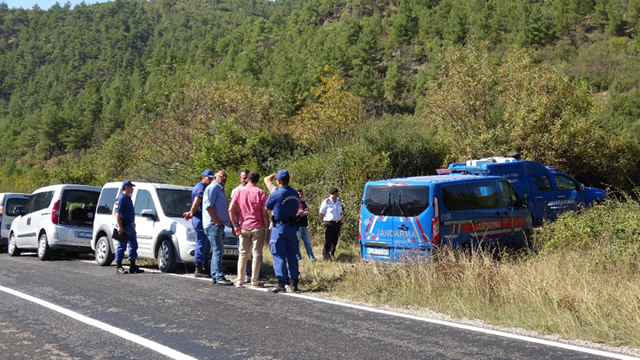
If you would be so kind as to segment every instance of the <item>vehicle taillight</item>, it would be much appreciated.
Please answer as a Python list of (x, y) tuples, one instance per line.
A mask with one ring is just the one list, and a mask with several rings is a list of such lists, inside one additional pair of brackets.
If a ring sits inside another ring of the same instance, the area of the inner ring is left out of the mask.
[(61, 201), (59, 200), (55, 202), (53, 206), (53, 210), (51, 215), (51, 219), (52, 223), (57, 225), (59, 223), (60, 207)]
[(359, 221), (359, 225), (358, 230), (359, 240), (362, 240), (361, 229), (362, 231), (362, 209), (360, 212)]
[(0, 205), (0, 221), (2, 220), (3, 212), (3, 206)]
[(432, 242), (433, 244), (437, 244), (439, 242), (440, 238), (440, 230), (439, 213), (439, 209), (438, 198), (434, 196), (433, 201), (433, 209), (432, 230)]

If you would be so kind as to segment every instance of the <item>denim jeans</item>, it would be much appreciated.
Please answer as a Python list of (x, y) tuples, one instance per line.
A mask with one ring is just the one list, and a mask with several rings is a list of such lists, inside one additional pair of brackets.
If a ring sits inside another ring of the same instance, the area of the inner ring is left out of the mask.
[(129, 261), (133, 261), (137, 259), (137, 251), (138, 247), (137, 238), (137, 234), (134, 226), (131, 225), (124, 227), (124, 232), (129, 235), (129, 239), (128, 243), (124, 243), (118, 241), (115, 256), (115, 261), (117, 262), (123, 260), (125, 251), (128, 244), (128, 257)]
[(205, 232), (210, 241), (212, 250), (211, 261), (211, 269), (210, 269), (212, 278), (217, 281), (225, 279), (224, 274), (224, 269), (222, 261), (223, 260), (224, 246), (223, 242), (224, 236), (224, 232), (225, 226), (223, 225), (220, 226), (212, 225), (206, 228), (205, 227)]
[[(301, 227), (298, 229), (297, 236), (299, 241), (302, 240), (304, 244), (306, 252), (309, 258), (313, 260), (315, 259), (312, 248), (308, 231), (308, 229), (305, 225), (305, 227)], [(299, 247), (300, 248), (298, 243), (298, 249), (297, 258), (301, 261), (302, 257)]]

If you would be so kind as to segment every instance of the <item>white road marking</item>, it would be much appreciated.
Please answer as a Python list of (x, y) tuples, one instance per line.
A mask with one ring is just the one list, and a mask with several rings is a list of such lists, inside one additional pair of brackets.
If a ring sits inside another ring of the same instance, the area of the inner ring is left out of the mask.
[(182, 353), (168, 347), (126, 331), (88, 317), (46, 301), (0, 285), (0, 291), (7, 293), (32, 302), (72, 318), (76, 320), (95, 327), (145, 347), (166, 356), (175, 359), (186, 360), (197, 359)]
[[(395, 312), (371, 307), (340, 302), (323, 298), (292, 293), (284, 293), (283, 295), (339, 306), (392, 316), (430, 323), (465, 330), (496, 336), (548, 346), (605, 357), (624, 360), (640, 360), (640, 358), (632, 356), (588, 348), (559, 342), (494, 330), (441, 320), (433, 319)], [(205, 280), (210, 282), (210, 279), (196, 278), (192, 276), (183, 274), (168, 274), (175, 276), (197, 280)], [(249, 286), (245, 286), (247, 289), (266, 292), (268, 288), (256, 288)], [(95, 263), (95, 261), (85, 260), (81, 261), (91, 263)], [(149, 270), (152, 272), (161, 272), (158, 270)]]

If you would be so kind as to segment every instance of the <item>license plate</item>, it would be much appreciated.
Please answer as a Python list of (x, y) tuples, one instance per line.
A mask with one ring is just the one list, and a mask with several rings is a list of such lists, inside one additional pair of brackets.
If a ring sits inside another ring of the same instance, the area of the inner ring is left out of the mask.
[(83, 238), (90, 239), (92, 238), (92, 234), (93, 233), (89, 232), (76, 231), (75, 234), (77, 238)]
[(12, 225), (9, 224), (7, 225), (6, 226), (6, 230), (10, 230), (10, 226)]
[(238, 250), (236, 249), (224, 249), (224, 255), (227, 256), (237, 256), (238, 254)]
[(389, 249), (387, 248), (380, 248), (374, 247), (371, 247), (367, 248), (367, 254), (372, 255), (385, 256), (389, 256)]

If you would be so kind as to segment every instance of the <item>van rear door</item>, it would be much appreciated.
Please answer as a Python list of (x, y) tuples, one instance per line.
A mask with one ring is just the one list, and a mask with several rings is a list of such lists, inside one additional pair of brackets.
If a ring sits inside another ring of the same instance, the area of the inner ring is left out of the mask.
[(361, 239), (363, 258), (400, 260), (410, 256), (419, 256), (429, 254), (424, 251), (431, 248), (429, 236), (430, 226), (429, 210), (430, 202), (430, 191), (428, 186), (424, 185), (390, 184), (388, 185), (371, 185), (366, 188), (362, 208)]
[(389, 259), (391, 254), (391, 249), (394, 245), (393, 229), (394, 221), (393, 216), (389, 216), (392, 212), (392, 193), (395, 187), (384, 185), (371, 185), (366, 187), (361, 211), (362, 218), (360, 231), (361, 235), (362, 257), (365, 259)]

